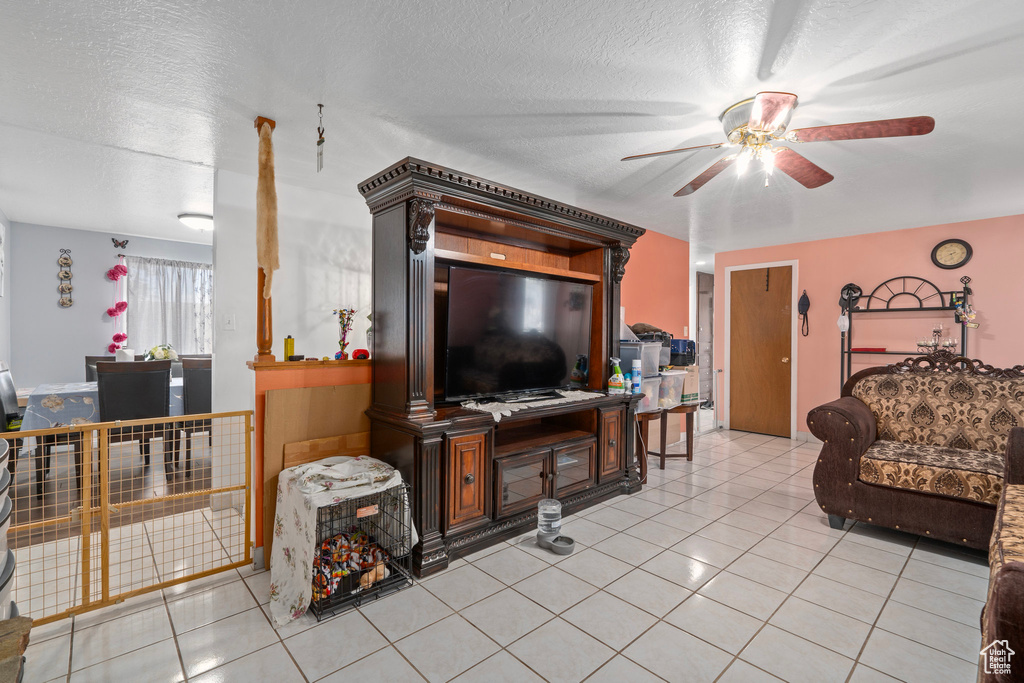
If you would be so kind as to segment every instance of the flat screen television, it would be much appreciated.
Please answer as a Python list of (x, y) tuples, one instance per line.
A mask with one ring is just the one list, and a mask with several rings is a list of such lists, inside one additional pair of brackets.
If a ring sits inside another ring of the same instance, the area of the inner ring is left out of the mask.
[(452, 267), (449, 274), (444, 399), (452, 401), (506, 394), (521, 394), (566, 387), (578, 356), (590, 354), (592, 285), (503, 271), (458, 267)]

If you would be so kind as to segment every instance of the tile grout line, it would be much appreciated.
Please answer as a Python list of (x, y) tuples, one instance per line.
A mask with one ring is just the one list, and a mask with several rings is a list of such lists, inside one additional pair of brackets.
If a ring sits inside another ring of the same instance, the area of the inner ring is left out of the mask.
[[(869, 629), (868, 633), (863, 642), (859, 650), (855, 659), (855, 664), (848, 677), (847, 682), (852, 678), (853, 673), (860, 664), (860, 660), (869, 641), (877, 628), (877, 624), (900, 580), (909, 562), (914, 550), (916, 549), (920, 539), (915, 538), (911, 549), (906, 558), (896, 580), (886, 596), (884, 601)], [(881, 672), (895, 678), (897, 677), (888, 672)]]
[[(188, 670), (185, 665), (183, 655), (178, 641), (176, 628), (172, 619), (166, 594), (160, 589), (161, 598), (166, 616), (171, 630), (173, 642), (184, 681), (187, 683), (188, 679)], [(156, 557), (155, 550), (151, 536), (143, 521), (142, 528), (146, 538), (146, 542), (150, 549), (150, 553), (157, 576), (159, 578), (159, 568), (156, 562)]]

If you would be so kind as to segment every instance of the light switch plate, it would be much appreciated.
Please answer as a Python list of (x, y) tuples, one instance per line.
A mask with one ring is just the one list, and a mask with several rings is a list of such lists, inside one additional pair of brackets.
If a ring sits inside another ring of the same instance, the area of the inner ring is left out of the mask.
[(236, 319), (234, 314), (225, 314), (223, 317), (223, 330), (228, 331), (234, 331), (236, 328)]

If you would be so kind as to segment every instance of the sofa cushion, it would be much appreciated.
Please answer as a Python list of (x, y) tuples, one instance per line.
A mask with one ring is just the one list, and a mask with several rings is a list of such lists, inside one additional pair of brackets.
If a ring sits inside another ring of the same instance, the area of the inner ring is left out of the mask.
[(852, 395), (864, 402), (876, 417), (877, 439), (995, 453), (1004, 453), (1010, 428), (1024, 425), (1024, 378), (997, 379), (967, 372), (908, 372), (899, 374), (879, 374), (864, 376), (852, 389)]
[(989, 555), (990, 568), (993, 576), (1003, 564), (1013, 561), (1024, 561), (1024, 485), (1008, 485), (1005, 490), (999, 504), (990, 544)]
[(1004, 455), (980, 451), (888, 441), (875, 441), (860, 460), (859, 478), (862, 482), (896, 488), (913, 490), (996, 505), (1002, 490)]

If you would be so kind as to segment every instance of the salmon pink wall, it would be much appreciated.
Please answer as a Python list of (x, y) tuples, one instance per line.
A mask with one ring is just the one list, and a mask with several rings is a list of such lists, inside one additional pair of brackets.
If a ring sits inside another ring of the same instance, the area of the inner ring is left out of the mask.
[(679, 339), (685, 336), (684, 329), (689, 323), (689, 246), (688, 242), (648, 230), (632, 247), (621, 287), (621, 304), (625, 307), (626, 323), (646, 322), (670, 332)]
[[(810, 336), (798, 338), (797, 423), (799, 431), (806, 431), (806, 415), (813, 407), (840, 397), (839, 357), (840, 335), (836, 322), (839, 315), (838, 299), (841, 287), (850, 281), (859, 285), (868, 293), (884, 281), (904, 274), (928, 279), (944, 291), (960, 289), (960, 276), (972, 277), (973, 301), (980, 327), (968, 331), (968, 355), (1000, 368), (1024, 363), (1024, 317), (1021, 313), (1021, 302), (1024, 298), (1024, 215), (1013, 216), (720, 253), (715, 256), (716, 295), (715, 300), (715, 367), (725, 367), (725, 267), (788, 260), (799, 261), (797, 291), (806, 290), (811, 302), (809, 314)], [(960, 331), (951, 314), (920, 312), (857, 317), (853, 346), (876, 346), (898, 351), (914, 351), (917, 337), (930, 336), (932, 325), (942, 321), (949, 336), (959, 337)], [(956, 270), (943, 270), (931, 264), (930, 251), (940, 240), (962, 237), (973, 246), (973, 257), (968, 264)], [(856, 356), (852, 370), (900, 361), (901, 356)]]

